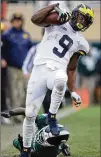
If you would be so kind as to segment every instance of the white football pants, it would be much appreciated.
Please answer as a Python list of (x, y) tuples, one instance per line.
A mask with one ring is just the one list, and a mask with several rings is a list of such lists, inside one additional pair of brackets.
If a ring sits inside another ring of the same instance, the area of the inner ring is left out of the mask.
[(35, 120), (36, 117), (40, 109), (42, 103), (46, 94), (48, 88), (52, 90), (51, 101), (50, 107), (49, 111), (53, 114), (56, 114), (57, 112), (66, 90), (67, 75), (65, 71), (57, 68), (52, 65), (51, 65), (43, 64), (45, 65), (36, 66), (33, 68), (32, 73), (30, 79), (28, 83), (27, 93), (26, 102), (26, 110), (25, 112), (26, 116), (24, 120), (23, 127), (23, 146), (26, 147), (30, 147), (32, 139)]

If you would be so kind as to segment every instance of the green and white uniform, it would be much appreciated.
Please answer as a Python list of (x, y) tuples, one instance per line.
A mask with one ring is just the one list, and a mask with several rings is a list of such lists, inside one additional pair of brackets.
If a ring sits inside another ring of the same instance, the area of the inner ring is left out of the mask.
[[(48, 124), (47, 118), (47, 114), (41, 114), (43, 115), (38, 115), (36, 119), (36, 128), (37, 128), (35, 136), (34, 136), (32, 141), (31, 150), (33, 152), (37, 152), (37, 154), (40, 150), (40, 148), (51, 147), (55, 147), (56, 149), (57, 155), (61, 152), (63, 145), (68, 139), (69, 137), (69, 133), (66, 128), (62, 125), (58, 124), (59, 128), (60, 128), (60, 132), (59, 136), (55, 136), (51, 134), (49, 127), (47, 124)], [(18, 139), (15, 139), (13, 142), (14, 147), (15, 147), (20, 150), (20, 144)]]

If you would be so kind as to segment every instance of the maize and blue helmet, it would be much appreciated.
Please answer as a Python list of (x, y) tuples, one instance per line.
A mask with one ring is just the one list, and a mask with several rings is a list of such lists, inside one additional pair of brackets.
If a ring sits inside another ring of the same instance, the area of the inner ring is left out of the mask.
[(88, 27), (91, 27), (89, 26), (93, 23), (94, 19), (94, 12), (92, 8), (87, 5), (83, 4), (78, 5), (76, 8), (73, 9), (71, 16), (71, 20), (70, 21), (71, 25), (75, 31), (83, 31), (81, 32), (85, 31)]

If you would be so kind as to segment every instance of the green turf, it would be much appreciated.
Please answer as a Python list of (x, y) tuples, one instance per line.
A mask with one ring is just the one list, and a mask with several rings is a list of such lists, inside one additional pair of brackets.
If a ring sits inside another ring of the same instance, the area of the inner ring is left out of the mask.
[(72, 115), (60, 121), (63, 124), (67, 127), (69, 132), (70, 132), (70, 137), (68, 143), (69, 144), (71, 149), (72, 157), (100, 157), (100, 109), (99, 107), (95, 108), (94, 107), (92, 108), (85, 109), (75, 113)]
[[(60, 120), (60, 123), (64, 124), (68, 129), (68, 130), (70, 133), (70, 137), (68, 143), (69, 144), (71, 149), (72, 157), (100, 157), (100, 108), (98, 107), (91, 107), (93, 108), (84, 109), (77, 112), (62, 120)], [(18, 153), (18, 151), (14, 149), (16, 148), (10, 147), (4, 151), (1, 155), (1, 157), (15, 157), (17, 156), (13, 156)], [(59, 157), (63, 157), (61, 154)]]
[(1, 156), (0, 157), (18, 157), (19, 153), (19, 151), (12, 146), (9, 146), (7, 149), (2, 152), (1, 151)]

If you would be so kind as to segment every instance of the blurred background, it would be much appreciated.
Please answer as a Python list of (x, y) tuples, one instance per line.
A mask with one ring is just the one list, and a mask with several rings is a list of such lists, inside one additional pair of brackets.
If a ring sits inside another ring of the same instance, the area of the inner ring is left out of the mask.
[[(57, 1), (51, 1), (19, 0), (2, 0), (1, 11), (1, 69), (1, 110), (2, 112), (6, 111), (11, 110), (17, 107), (25, 106), (25, 99), (27, 84), (33, 65), (33, 61), (36, 51), (36, 49), (42, 38), (44, 32), (43, 28), (35, 26), (30, 20), (33, 13), (42, 8), (52, 3), (59, 2)], [(87, 31), (83, 33), (84, 37), (88, 40), (91, 48), (90, 53), (85, 57), (81, 57), (79, 61), (77, 72), (76, 83), (77, 91), (80, 92), (82, 98), (84, 96), (83, 103), (84, 106), (95, 105), (100, 105), (101, 101), (101, 68), (100, 70), (101, 64), (101, 54), (100, 31), (100, 1), (85, 1), (86, 4), (90, 4), (91, 7), (93, 7), (95, 14), (95, 18), (94, 23)], [(65, 8), (67, 11), (71, 12), (74, 7), (83, 1), (59, 1), (61, 8)], [(51, 91), (49, 89), (43, 103), (43, 112), (48, 112), (50, 100)], [(67, 89), (65, 96), (61, 105), (60, 109), (67, 105), (71, 104), (70, 94)], [(11, 124), (12, 120), (2, 117), (2, 124)], [(16, 123), (21, 123), (22, 119), (19, 117), (12, 119)]]

